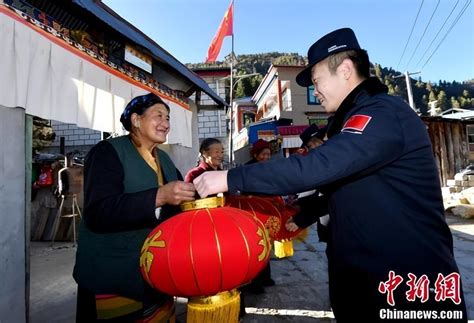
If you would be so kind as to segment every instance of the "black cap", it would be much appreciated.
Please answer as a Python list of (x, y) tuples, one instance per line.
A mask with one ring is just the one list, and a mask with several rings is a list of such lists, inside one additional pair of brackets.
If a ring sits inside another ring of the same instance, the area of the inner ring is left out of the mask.
[(318, 128), (317, 124), (313, 124), (306, 128), (300, 135), (300, 139), (302, 140), (302, 144), (301, 147), (305, 147), (308, 142), (314, 137), (315, 137), (321, 140), (325, 137), (326, 131), (326, 127)]
[(327, 57), (336, 53), (351, 50), (357, 50), (361, 49), (353, 30), (349, 28), (343, 28), (334, 31), (322, 37), (311, 46), (308, 51), (308, 64), (303, 71), (298, 74), (295, 81), (301, 86), (306, 87), (312, 85), (311, 76), (311, 70), (313, 66)]

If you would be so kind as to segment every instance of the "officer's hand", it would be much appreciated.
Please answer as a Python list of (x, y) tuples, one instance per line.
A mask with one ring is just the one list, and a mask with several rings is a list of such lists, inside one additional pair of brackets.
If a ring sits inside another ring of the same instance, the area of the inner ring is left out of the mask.
[(291, 217), (290, 220), (289, 218), (285, 224), (286, 229), (291, 232), (293, 232), (299, 229), (299, 228), (293, 220)]
[(227, 178), (227, 171), (210, 171), (204, 173), (198, 177), (193, 181), (195, 187), (201, 198), (205, 198), (209, 195), (226, 192), (228, 191)]
[(188, 183), (181, 181), (174, 181), (161, 186), (158, 190), (156, 197), (156, 208), (165, 205), (165, 204), (178, 205), (183, 202), (195, 200), (194, 199), (196, 189), (192, 183)]

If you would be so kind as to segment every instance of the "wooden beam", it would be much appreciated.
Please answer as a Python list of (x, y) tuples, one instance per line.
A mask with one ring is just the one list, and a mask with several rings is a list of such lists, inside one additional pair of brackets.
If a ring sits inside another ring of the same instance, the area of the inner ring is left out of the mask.
[(452, 135), (450, 122), (443, 122), (442, 124), (445, 135), (443, 138), (446, 146), (446, 157), (447, 163), (446, 172), (444, 175), (444, 180), (448, 179), (453, 178), (456, 172), (455, 167), (455, 155), (453, 149), (453, 139)]

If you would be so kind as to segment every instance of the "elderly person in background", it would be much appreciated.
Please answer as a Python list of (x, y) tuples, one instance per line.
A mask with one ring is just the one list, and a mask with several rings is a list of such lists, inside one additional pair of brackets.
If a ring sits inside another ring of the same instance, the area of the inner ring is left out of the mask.
[(181, 175), (168, 155), (157, 146), (165, 142), (170, 128), (169, 115), (170, 109), (164, 101), (153, 93), (133, 98), (127, 105), (120, 120), (129, 135), (123, 136), (102, 141), (92, 148), (86, 157), (84, 173), (84, 220), (80, 226), (78, 248), (73, 276), (78, 284), (77, 313), (76, 318), (77, 322), (93, 322), (105, 320), (109, 322), (131, 322), (143, 320), (157, 322), (174, 321), (174, 306), (173, 297), (160, 293), (148, 286), (141, 276), (139, 260), (143, 243), (153, 228), (166, 219), (180, 212), (178, 205), (182, 202), (194, 200), (195, 190), (193, 184), (183, 182)]
[(194, 168), (188, 171), (185, 177), (185, 181), (191, 183), (197, 177), (203, 173), (207, 171), (218, 170), (222, 170), (222, 164), (224, 156), (224, 149), (223, 145), (220, 140), (213, 138), (207, 138), (202, 141), (199, 150), (199, 161), (198, 165)]
[(250, 152), (252, 159), (246, 163), (246, 165), (268, 160), (272, 159), (271, 158), (271, 148), (270, 143), (262, 139), (258, 139), (253, 145)]

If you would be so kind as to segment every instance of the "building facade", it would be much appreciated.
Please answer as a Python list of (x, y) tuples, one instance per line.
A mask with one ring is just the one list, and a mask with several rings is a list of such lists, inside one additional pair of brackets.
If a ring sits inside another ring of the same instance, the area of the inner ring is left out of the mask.
[(272, 118), (277, 119), (290, 119), (293, 125), (308, 125), (314, 123), (321, 125), (326, 124), (328, 116), (320, 105), (317, 99), (313, 94), (313, 87), (304, 88), (298, 85), (295, 80), (297, 74), (303, 70), (304, 66), (280, 65), (271, 65), (262, 82), (252, 98), (258, 108), (257, 112), (256, 121)]
[[(304, 88), (298, 85), (295, 80), (298, 73), (303, 70), (304, 66), (282, 65), (271, 65), (258, 88), (250, 100), (252, 108), (247, 107), (249, 102), (234, 103), (234, 108), (237, 112), (234, 116), (234, 122), (237, 126), (233, 133), (234, 149), (237, 163), (245, 160), (248, 151), (253, 143), (259, 139), (277, 142), (282, 156), (287, 156), (297, 150), (302, 145), (299, 135), (309, 124), (316, 124), (321, 127), (326, 125), (328, 116), (315, 96), (313, 87)], [(242, 122), (249, 119), (253, 121), (242, 128)]]

